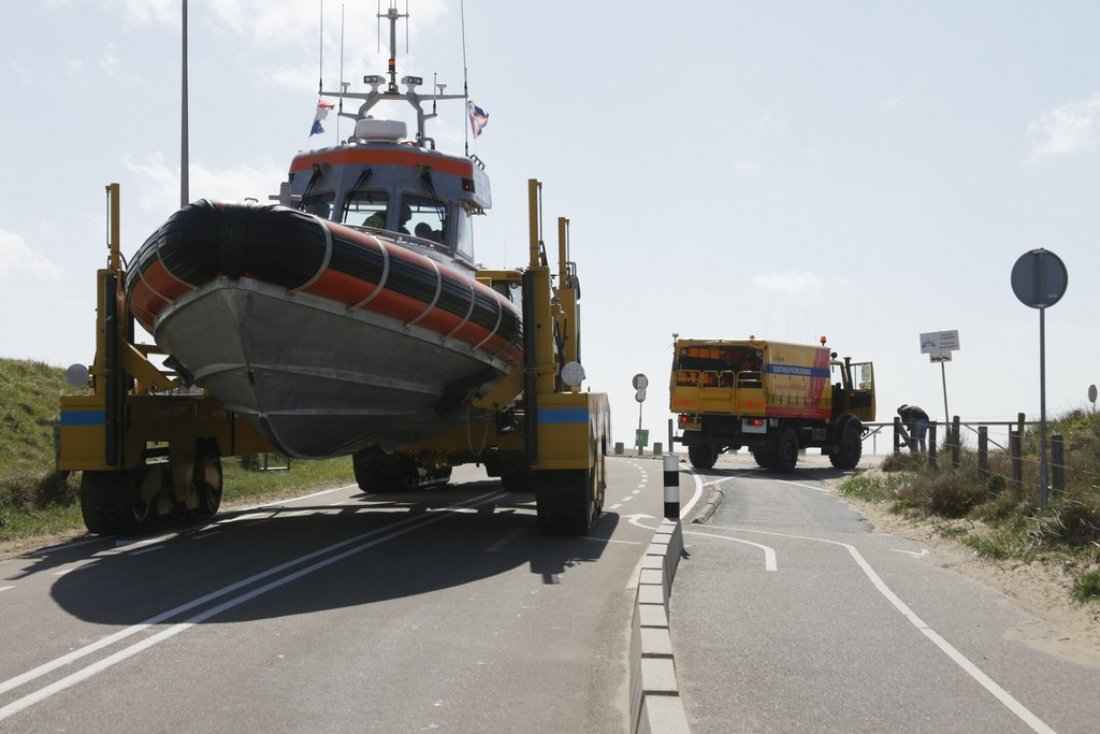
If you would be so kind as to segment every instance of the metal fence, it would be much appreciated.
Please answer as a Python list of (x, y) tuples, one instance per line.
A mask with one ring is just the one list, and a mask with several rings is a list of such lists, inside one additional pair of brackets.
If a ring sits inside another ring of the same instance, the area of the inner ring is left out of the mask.
[[(979, 476), (998, 477), (1017, 486), (1039, 482), (1039, 459), (1032, 456), (1025, 456), (1023, 450), (1027, 429), (1039, 427), (1039, 421), (1026, 421), (1022, 412), (1015, 421), (962, 421), (958, 415), (947, 425), (929, 421), (925, 454), (930, 467), (949, 461), (952, 468), (958, 470), (963, 466), (964, 452), (972, 453), (976, 460), (975, 470)], [(888, 428), (892, 442), (889, 454), (920, 453), (916, 437), (915, 425), (905, 426), (898, 417), (890, 423), (865, 423), (870, 430), (863, 438), (872, 442), (872, 453), (878, 453), (877, 440), (880, 435), (885, 437)], [(1066, 444), (1065, 437), (1059, 434), (1050, 434), (1047, 443), (1050, 471), (1050, 489), (1057, 493), (1065, 490), (1067, 473), (1076, 472), (1091, 480), (1100, 482), (1100, 477), (1086, 468), (1066, 466)], [(1039, 443), (1038, 435), (1033, 435), (1032, 442)], [(945, 432), (941, 442), (938, 437), (941, 430)], [(997, 450), (991, 452), (991, 445)]]

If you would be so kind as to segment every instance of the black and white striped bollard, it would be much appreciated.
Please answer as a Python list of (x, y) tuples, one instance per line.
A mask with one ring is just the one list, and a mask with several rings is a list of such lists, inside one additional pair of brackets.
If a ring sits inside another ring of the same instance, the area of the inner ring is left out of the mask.
[(674, 454), (670, 453), (663, 458), (664, 492), (664, 517), (671, 520), (678, 520), (680, 512), (678, 459)]

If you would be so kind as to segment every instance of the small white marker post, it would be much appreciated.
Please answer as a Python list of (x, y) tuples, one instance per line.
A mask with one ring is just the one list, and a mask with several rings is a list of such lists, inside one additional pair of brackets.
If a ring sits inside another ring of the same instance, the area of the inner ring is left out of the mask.
[(664, 494), (664, 517), (671, 520), (679, 520), (680, 507), (678, 459), (674, 454), (670, 453), (663, 458)]

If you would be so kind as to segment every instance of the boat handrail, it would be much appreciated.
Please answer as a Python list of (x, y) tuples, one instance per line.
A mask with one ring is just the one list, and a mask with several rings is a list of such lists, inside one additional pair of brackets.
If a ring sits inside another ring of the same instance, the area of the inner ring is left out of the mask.
[(436, 241), (412, 235), (379, 228), (349, 224), (345, 224), (348, 228), (382, 237), (388, 241), (407, 246), (411, 245), (428, 249), (449, 257), (451, 253), (447, 246)]

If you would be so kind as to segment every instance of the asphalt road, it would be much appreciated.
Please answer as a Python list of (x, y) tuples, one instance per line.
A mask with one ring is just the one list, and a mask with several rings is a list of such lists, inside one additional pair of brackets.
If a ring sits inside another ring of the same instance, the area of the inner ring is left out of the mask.
[(370, 497), (349, 486), (267, 506), (227, 512), (205, 527), (127, 542), (98, 538), (45, 549), (0, 562), (0, 731), (124, 731), (410, 732), (421, 731), (623, 732), (627, 730), (627, 647), (635, 571), (663, 508), (661, 464), (651, 460), (613, 459), (605, 514), (586, 538), (548, 538), (537, 534), (532, 495), (506, 492), (473, 467), (459, 469), (446, 489)]
[(681, 692), (694, 734), (738, 732), (1094, 732), (1100, 729), (1100, 672), (1029, 645), (1020, 632), (1038, 621), (1002, 594), (941, 566), (943, 553), (899, 537), (876, 532), (847, 504), (824, 487), (823, 480), (840, 475), (821, 457), (806, 456), (795, 475), (779, 476), (758, 469), (750, 457), (722, 457), (715, 469), (701, 476), (704, 485), (722, 490), (724, 499), (707, 524), (684, 524), (684, 543), (690, 556), (680, 563), (671, 603), (670, 622)]

